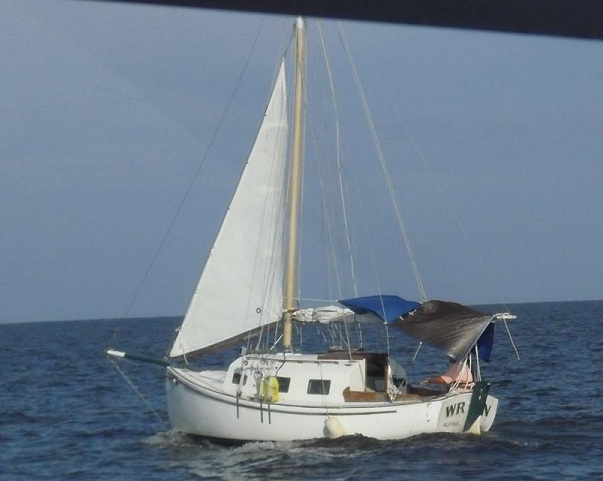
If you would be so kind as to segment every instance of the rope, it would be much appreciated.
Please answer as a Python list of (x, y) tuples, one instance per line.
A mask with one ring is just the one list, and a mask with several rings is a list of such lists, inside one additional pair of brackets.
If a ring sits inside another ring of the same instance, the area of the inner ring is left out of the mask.
[(138, 286), (125, 312), (124, 317), (128, 316), (144, 285), (150, 274), (151, 270), (156, 263), (160, 253), (163, 249), (168, 237), (172, 231), (177, 220), (197, 180), (202, 169), (206, 162), (228, 113), (230, 110), (236, 94), (239, 90), (243, 77), (246, 72), (250, 62), (251, 57), (257, 43), (262, 26), (264, 22), (264, 17), (262, 17), (255, 37), (250, 47), (249, 53), (237, 80), (235, 87), (228, 100), (225, 108), (214, 131), (207, 148), (179, 203), (173, 216)]
[(350, 265), (351, 275), (354, 287), (354, 292), (357, 296), (357, 291), (354, 259), (352, 253), (352, 248), (349, 228), (349, 224), (346, 206), (342, 164), (341, 159), (341, 140), (340, 131), (339, 110), (335, 93), (335, 89), (330, 60), (326, 46), (320, 22), (318, 22), (321, 44), (325, 61), (325, 65), (327, 70), (333, 106), (333, 110), (336, 120), (335, 124), (336, 130), (336, 153), (338, 172), (338, 181), (339, 193), (342, 209), (342, 213), (344, 225), (344, 229), (348, 252)]
[(399, 206), (396, 200), (395, 192), (384, 154), (380, 142), (372, 115), (370, 111), (364, 90), (360, 80), (358, 72), (346, 39), (343, 34), (343, 30), (340, 23), (338, 23), (340, 38), (349, 60), (362, 103), (369, 129), (386, 182), (390, 197), (391, 197), (398, 223), (409, 258), (415, 279), (416, 284), (422, 301), (427, 300), (425, 289), (419, 271), (415, 256), (406, 229)]
[[(388, 104), (397, 118), (402, 129), (421, 162), (424, 165), (440, 195), (453, 220), (456, 224), (460, 232), (485, 276), (485, 280), (491, 285), (495, 295), (498, 297), (498, 302), (503, 306), (505, 310), (509, 310), (500, 289), (499, 283), (495, 282), (494, 276), (492, 272), (488, 267), (460, 218), (457, 209), (453, 206), (448, 192), (442, 183), (435, 169), (426, 155), (413, 135), (408, 123), (407, 118), (401, 115), (399, 109), (396, 107), (397, 103), (392, 100), (387, 90), (383, 85), (380, 77), (376, 77), (382, 92), (386, 99)], [(370, 67), (376, 71), (374, 65)]]
[(416, 359), (423, 344), (423, 342), (419, 342), (419, 343), (412, 359), (413, 364), (414, 363)]
[(168, 426), (170, 425), (166, 420), (161, 417), (157, 410), (153, 408), (153, 407), (146, 399), (143, 395), (133, 383), (126, 375), (119, 366), (114, 360), (110, 359), (111, 363), (115, 366), (116, 369), (124, 379), (130, 386), (134, 391), (149, 410), (154, 414), (161, 424)]
[(475, 350), (475, 354), (476, 378), (479, 382), (480, 381), (482, 380), (481, 369), (479, 350), (477, 343), (474, 348)]
[(514, 341), (506, 320), (503, 320), (505, 327), (511, 343), (516, 355), (518, 362), (520, 359), (520, 355)]

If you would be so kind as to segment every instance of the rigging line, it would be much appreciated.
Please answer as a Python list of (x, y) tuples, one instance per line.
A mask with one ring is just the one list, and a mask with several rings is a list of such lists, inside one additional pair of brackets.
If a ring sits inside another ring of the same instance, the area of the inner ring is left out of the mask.
[[(365, 203), (365, 196), (360, 188), (361, 183), (359, 181), (356, 171), (352, 169), (351, 176), (353, 181), (352, 184), (355, 188), (355, 197), (360, 205), (360, 212), (362, 217), (362, 221), (361, 225), (363, 228), (364, 237), (368, 242), (371, 247), (369, 251), (371, 264), (376, 285), (377, 292), (381, 292), (381, 286), (380, 277), (375, 254), (374, 245), (371, 241), (371, 236), (368, 229), (367, 216), (368, 209)], [(396, 205), (395, 200), (392, 203)], [(351, 60), (350, 64), (354, 64)]]
[[(323, 231), (323, 241), (325, 256), (326, 295), (329, 300), (335, 297), (341, 297), (342, 288), (339, 274), (338, 261), (335, 251), (335, 242), (331, 220), (328, 211), (327, 189), (324, 182), (326, 175), (323, 170), (322, 163), (318, 160), (322, 157), (317, 154), (317, 144), (316, 133), (314, 129), (313, 122), (310, 121), (309, 131), (312, 139), (313, 156), (316, 167), (321, 196), (321, 204)], [(311, 120), (311, 114), (307, 111), (306, 119)], [(333, 293), (333, 288), (336, 292), (335, 296)], [(306, 297), (305, 300), (311, 300)], [(324, 298), (319, 301), (324, 301)]]
[[(347, 244), (346, 249), (349, 257), (350, 275), (354, 296), (358, 295), (357, 279), (355, 266), (354, 251), (347, 209), (349, 195), (344, 178), (344, 171), (341, 152), (341, 144), (339, 111), (332, 73), (330, 56), (328, 54), (322, 28), (320, 30), (323, 52), (330, 82), (330, 90), (337, 130), (337, 160), (336, 164), (338, 183), (338, 195), (339, 199), (333, 202), (332, 205), (341, 205), (341, 217), (345, 219), (344, 237)], [(335, 271), (339, 295), (340, 299), (342, 295), (342, 287), (341, 276), (335, 251), (335, 243), (332, 232), (329, 237), (331, 244), (331, 254), (333, 258), (333, 264)], [(364, 196), (358, 188), (359, 184), (354, 169), (350, 172), (353, 183), (357, 190), (355, 198), (359, 199), (361, 206), (360, 212), (363, 214), (363, 220), (365, 220), (366, 209), (363, 202)], [(376, 266), (374, 251), (371, 250), (370, 255), (378, 289), (380, 291), (379, 278)], [(358, 335), (362, 341), (362, 325), (358, 322), (357, 327)], [(367, 229), (367, 223), (363, 222), (365, 238), (370, 239)], [(323, 197), (326, 203), (326, 191), (322, 183), (322, 176), (321, 179), (321, 186)], [(324, 212), (327, 213), (326, 207)]]
[(134, 384), (127, 376), (115, 361), (111, 359), (111, 363), (115, 366), (116, 369), (124, 379), (130, 386), (138, 396), (145, 405), (156, 417), (162, 425), (170, 425), (165, 419), (163, 419), (157, 411), (146, 399)]
[[(387, 353), (389, 359), (389, 357), (391, 352), (390, 349), (390, 341), (389, 326), (387, 320), (384, 320), (385, 327), (386, 345)], [(385, 315), (386, 313), (385, 306), (384, 304), (383, 297), (380, 298), (381, 307), (384, 313)]]
[[(367, 210), (365, 202), (365, 196), (360, 188), (360, 183), (355, 169), (349, 169), (348, 173), (349, 177), (348, 187), (346, 189), (346, 183), (343, 179), (343, 166), (339, 166), (338, 171), (340, 178), (340, 182), (341, 188), (340, 192), (341, 198), (340, 203), (345, 207), (349, 202), (350, 196), (350, 186), (355, 189), (355, 193), (353, 197), (359, 202), (360, 224), (363, 228), (364, 237), (368, 242), (370, 247), (369, 252), (369, 256), (376, 284), (377, 292), (381, 292), (380, 278), (377, 266), (375, 255), (374, 246), (371, 242), (371, 237), (368, 230), (368, 224), (366, 220), (367, 216)], [(353, 238), (350, 234), (346, 234), (346, 239), (348, 242), (348, 249), (349, 255), (353, 262), (354, 256)], [(357, 295), (356, 278), (353, 278), (353, 288), (356, 297)], [(358, 333), (362, 337), (361, 323), (358, 323)]]
[(477, 261), (497, 295), (500, 303), (505, 309), (510, 312), (507, 304), (493, 279), (493, 275), (488, 268), (460, 219), (456, 211), (453, 207), (446, 190), (443, 186), (435, 170), (412, 134), (407, 122), (405, 118), (401, 116), (397, 108), (395, 108), (396, 103), (392, 101), (388, 94), (381, 83), (382, 90), (388, 99), (388, 105), (392, 106), (393, 111), (402, 127), (402, 129), (406, 135), (421, 161), (431, 175), (434, 183), (439, 192), (442, 199), (468, 245), (474, 257)]
[(359, 211), (361, 218), (360, 224), (363, 229), (363, 234), (369, 245), (369, 256), (374, 277), (376, 289), (378, 293), (382, 293), (381, 284), (381, 277), (377, 265), (375, 253), (374, 244), (371, 240), (371, 236), (368, 228), (367, 215), (368, 210), (365, 201), (365, 195), (360, 187), (360, 183), (356, 171), (352, 169), (351, 176), (352, 181), (351, 183), (355, 189), (355, 196), (359, 204)]
[(423, 344), (423, 342), (419, 342), (419, 343), (412, 359), (412, 362), (415, 362), (416, 359)]
[(324, 406), (326, 416), (329, 417), (329, 412), (326, 394), (325, 393), (324, 380), (323, 369), (323, 365), (320, 361), (319, 363), (320, 373), (321, 384), (322, 390), (321, 388), (322, 394), (321, 399), (323, 403), (323, 408)]
[(501, 293), (493, 279), (491, 271), (487, 266), (457, 213), (453, 206), (447, 193), (430, 163), (424, 155), (415, 139), (410, 133), (409, 129), (404, 125), (405, 123), (396, 110), (396, 114), (403, 125), (406, 132), (412, 144), (424, 165), (427, 167), (432, 176), (433, 181), (438, 189), (442, 198), (459, 229), (473, 255), (487, 278), (499, 299), (499, 303), (503, 306), (505, 310), (511, 312)]
[(362, 217), (362, 223), (364, 238), (368, 241), (371, 248), (369, 249), (372, 270), (375, 280), (377, 293), (382, 293), (381, 282), (381, 276), (380, 276), (375, 253), (375, 245), (371, 241), (371, 236), (368, 228), (367, 217), (367, 207), (365, 201), (365, 197), (362, 192), (356, 173), (353, 173), (354, 184), (358, 200), (360, 204), (360, 210)]
[(164, 235), (161, 240), (136, 290), (132, 299), (125, 312), (124, 317), (128, 316), (142, 289), (166, 242), (168, 237), (172, 231), (177, 220), (192, 190), (193, 185), (195, 184), (201, 171), (207, 160), (227, 115), (231, 108), (236, 94), (241, 86), (243, 77), (247, 70), (265, 20), (265, 16), (262, 16), (259, 23), (254, 40), (251, 44), (247, 58), (236, 81), (235, 87), (228, 100), (225, 108), (213, 133), (207, 148), (193, 176), (180, 201)]
[[(312, 113), (308, 110), (306, 116), (312, 141), (313, 155), (318, 177), (318, 182), (320, 187), (322, 218), (324, 233), (323, 239), (325, 252), (326, 288), (326, 295), (330, 300), (334, 297), (342, 297), (342, 286), (340, 274), (339, 263), (336, 253), (334, 231), (337, 230), (333, 227), (328, 207), (330, 204), (326, 194), (330, 191), (325, 184), (325, 179), (329, 182), (330, 176), (330, 170), (320, 161), (324, 156), (319, 155), (317, 147), (318, 143), (316, 134), (315, 125), (312, 119)], [(337, 294), (332, 294), (334, 290)]]
[[(334, 247), (335, 241), (330, 218), (328, 214), (328, 200), (326, 196), (327, 189), (324, 184), (323, 180), (325, 176), (319, 161), (319, 156), (316, 152), (316, 144), (317, 146), (316, 134), (311, 122), (309, 129), (311, 136), (315, 162), (318, 174), (318, 181), (320, 186), (321, 198), (322, 221), (324, 232), (323, 240), (325, 252), (325, 257), (326, 295), (328, 299), (333, 299), (332, 287), (335, 283), (334, 289), (337, 293), (334, 297), (341, 297), (342, 288), (341, 287), (341, 279), (339, 275), (338, 262)], [(307, 117), (311, 117), (308, 112)], [(321, 298), (321, 302), (326, 301)], [(311, 300), (306, 297), (305, 300)]]
[(479, 353), (479, 348), (477, 344), (474, 346), (475, 352), (475, 369), (477, 376), (477, 381), (481, 381), (482, 380), (481, 367)]
[[(321, 22), (317, 20), (317, 25), (329, 82), (332, 102), (333, 113), (335, 117), (336, 153), (338, 181), (344, 227), (345, 237), (347, 245), (350, 270), (354, 294), (354, 298), (358, 295), (358, 291), (356, 279), (354, 257), (353, 259), (348, 219), (344, 191), (342, 175), (341, 150), (341, 139), (340, 130), (339, 111), (335, 91), (330, 59), (326, 45)], [(350, 334), (347, 324), (344, 324), (344, 328), (348, 349), (350, 349)]]
[[(343, 294), (344, 290), (342, 276), (344, 270), (340, 267), (342, 263), (337, 253), (337, 246), (339, 238), (336, 234), (339, 230), (333, 219), (333, 215), (328, 207), (338, 205), (338, 201), (332, 201), (331, 197), (332, 191), (327, 187), (333, 183), (330, 169), (319, 160), (325, 155), (319, 155), (317, 147), (318, 143), (317, 138), (312, 119), (312, 114), (308, 111), (306, 117), (310, 124), (309, 131), (312, 137), (312, 143), (314, 159), (317, 171), (319, 187), (321, 199), (321, 205), (325, 262), (326, 290), (325, 292), (326, 298), (318, 299), (305, 298), (305, 300), (318, 301), (322, 303), (328, 302), (345, 297)], [(356, 287), (354, 282), (354, 291), (356, 291)]]
[(340, 131), (339, 110), (334, 86), (334, 82), (331, 67), (331, 63), (324, 39), (321, 22), (318, 20), (318, 28), (326, 67), (328, 76), (331, 93), (333, 112), (335, 116), (336, 138), (336, 154), (339, 192), (342, 209), (342, 213), (344, 225), (344, 229), (347, 246), (350, 265), (350, 270), (353, 284), (354, 294), (357, 297), (357, 288), (354, 259), (352, 254), (352, 250), (346, 204), (344, 192), (343, 171), (341, 156), (341, 138)]
[(518, 362), (520, 359), (520, 355), (511, 333), (506, 320), (503, 320), (508, 336), (516, 355)]
[(359, 91), (372, 139), (376, 149), (381, 167), (384, 174), (390, 197), (391, 197), (400, 230), (402, 234), (412, 268), (418, 290), (422, 301), (427, 300), (424, 286), (420, 276), (417, 263), (403, 219), (399, 206), (396, 200), (395, 192), (384, 154), (377, 134), (373, 118), (369, 108), (365, 93), (361, 83), (357, 69), (346, 39), (340, 22), (338, 22), (339, 32), (341, 40), (348, 57), (351, 67), (353, 71), (356, 84)]

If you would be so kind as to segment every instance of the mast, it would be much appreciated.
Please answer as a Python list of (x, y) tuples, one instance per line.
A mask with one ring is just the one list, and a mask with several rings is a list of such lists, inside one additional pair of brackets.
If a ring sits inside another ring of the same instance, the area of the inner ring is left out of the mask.
[(292, 314), (296, 307), (295, 302), (297, 291), (298, 232), (298, 227), (300, 212), (300, 205), (303, 158), (303, 114), (304, 90), (305, 46), (305, 21), (299, 16), (295, 24), (296, 53), (295, 60), (295, 69), (296, 75), (293, 114), (293, 133), (291, 159), (291, 168), (289, 188), (290, 207), (289, 212), (288, 254), (285, 278), (284, 307), (285, 312), (283, 338), (284, 349), (290, 349), (292, 342), (292, 329), (291, 324)]

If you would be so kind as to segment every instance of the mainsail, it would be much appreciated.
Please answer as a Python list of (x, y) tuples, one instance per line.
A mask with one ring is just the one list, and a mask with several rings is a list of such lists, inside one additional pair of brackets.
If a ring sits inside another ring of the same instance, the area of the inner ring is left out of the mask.
[(282, 309), (283, 247), (285, 182), (287, 153), (288, 122), (286, 100), (285, 68), (283, 63), (280, 68), (265, 115), (239, 184), (198, 283), (179, 332), (169, 354), (170, 358), (179, 358), (200, 352), (209, 347), (222, 344), (262, 325), (278, 319)]

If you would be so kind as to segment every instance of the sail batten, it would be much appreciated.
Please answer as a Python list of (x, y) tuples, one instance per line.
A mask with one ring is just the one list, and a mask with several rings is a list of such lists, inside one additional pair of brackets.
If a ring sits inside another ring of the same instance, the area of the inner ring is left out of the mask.
[(276, 321), (281, 316), (282, 304), (284, 201), (284, 181), (286, 173), (288, 125), (284, 61), (280, 68), (269, 103), (239, 184), (197, 285), (180, 329), (168, 355), (173, 358), (180, 358), (226, 342), (262, 325)]

